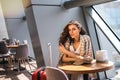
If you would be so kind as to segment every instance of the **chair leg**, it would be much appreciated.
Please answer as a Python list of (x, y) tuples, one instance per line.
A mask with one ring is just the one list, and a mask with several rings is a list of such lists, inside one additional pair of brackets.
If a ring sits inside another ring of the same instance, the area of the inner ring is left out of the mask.
[(26, 67), (25, 58), (24, 60), (23, 58), (23, 63), (26, 69)]
[(13, 69), (15, 66), (15, 59), (14, 54), (12, 59)]
[(18, 60), (18, 72), (20, 72), (20, 68), (21, 60)]
[(27, 59), (27, 62), (29, 66), (31, 72), (31, 67), (29, 61), (29, 59)]
[(11, 60), (9, 56), (7, 59), (9, 65), (11, 65)]
[(30, 72), (31, 70), (30, 64), (28, 59), (29, 58), (23, 60), (25, 65), (25, 69), (26, 67), (26, 61), (29, 66)]
[(13, 69), (14, 67), (13, 60), (11, 56), (10, 56), (8, 61), (9, 63), (10, 68)]
[(3, 64), (5, 62), (5, 58), (6, 58), (7, 61), (9, 66), (11, 66), (11, 61), (10, 56), (7, 57), (3, 58)]
[(2, 59), (3, 68), (7, 68), (5, 66), (5, 58), (2, 58)]
[(13, 53), (11, 56), (11, 62), (13, 65), (14, 66), (15, 59), (15, 55)]

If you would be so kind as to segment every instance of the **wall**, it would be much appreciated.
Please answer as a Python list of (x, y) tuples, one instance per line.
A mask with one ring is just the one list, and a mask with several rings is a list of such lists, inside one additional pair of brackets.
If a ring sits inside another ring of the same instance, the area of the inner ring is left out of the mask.
[[(23, 16), (25, 16), (25, 14), (23, 6), (22, 0), (8, 0), (10, 1), (6, 0), (1, 0), (0, 2), (2, 6), (3, 12), (4, 17), (2, 17), (6, 19), (4, 20), (2, 20), (0, 24), (2, 24), (2, 27), (4, 28), (1, 28), (2, 32), (0, 32), (0, 35), (7, 35), (6, 38), (17, 38), (15, 39), (20, 40), (20, 43), (23, 43), (23, 40), (28, 40), (28, 42), (30, 50), (30, 57), (33, 57), (34, 58), (33, 48), (32, 47), (31, 40), (29, 34), (27, 22), (26, 20), (23, 20)], [(6, 29), (6, 31), (4, 30), (2, 29)], [(1, 17), (0, 19), (2, 19)], [(4, 22), (4, 26), (3, 24)]]
[[(25, 10), (27, 11), (25, 15), (22, 3), (22, 0), (11, 0), (9, 5), (6, 4), (8, 4), (8, 0), (0, 0), (2, 1), (2, 5), (4, 10), (4, 14), (6, 22), (8, 33), (10, 38), (15, 38), (20, 40), (21, 42), (26, 39), (30, 45), (30, 49), (31, 51), (30, 56), (34, 58), (35, 58), (34, 55), (33, 48), (33, 44), (31, 44), (31, 39), (33, 39), (34, 38), (30, 37), (29, 29), (28, 28), (32, 27), (31, 26), (36, 28), (38, 33), (38, 36), (40, 40), (37, 42), (36, 43), (40, 42), (40, 44), (43, 56), (45, 63), (45, 65), (49, 65), (49, 54), (48, 43), (50, 42), (52, 45), (53, 61), (53, 65), (56, 66), (56, 63), (57, 65), (59, 55), (57, 47), (58, 45), (58, 40), (59, 36), (63, 29), (63, 28), (70, 20), (75, 19), (81, 22), (84, 27), (84, 21), (81, 8), (74, 8), (67, 10), (62, 7), (61, 7), (64, 0), (51, 0), (53, 1), (45, 0), (31, 0), (32, 6), (28, 7), (27, 9), (31, 8), (33, 10)], [(22, 19), (24, 15), (25, 16), (27, 17), (27, 20), (25, 21)], [(29, 13), (30, 12), (34, 13), (28, 17)], [(42, 59), (42, 56), (38, 57)], [(32, 25), (35, 24), (35, 26)], [(34, 36), (36, 36), (35, 34)], [(40, 54), (39, 52), (38, 54)], [(6, 6), (8, 7), (5, 7)], [(20, 7), (17, 7), (18, 6)], [(7, 10), (8, 9), (10, 10)], [(8, 11), (10, 12), (7, 12)]]
[(62, 2), (67, 1), (68, 0), (50, 0), (52, 1), (48, 0), (31, 0), (31, 3), (34, 4), (40, 4), (44, 5), (48, 4), (49, 5), (58, 5)]
[(23, 18), (17, 18), (19, 19), (13, 18), (14, 19), (9, 18), (11, 19), (6, 19), (7, 28), (10, 40), (11, 39), (15, 39), (20, 40), (20, 44), (23, 44), (23, 40), (27, 40), (29, 45), (30, 55), (29, 56), (33, 58), (34, 58), (34, 54), (32, 46), (31, 41), (29, 34), (28, 28), (27, 21), (22, 19)]
[[(40, 44), (43, 56), (45, 63), (45, 65), (50, 65), (49, 60), (49, 54), (48, 43), (50, 42), (52, 46), (52, 56), (53, 56), (52, 58), (53, 66), (56, 66), (58, 62), (59, 55), (58, 48), (58, 39), (60, 35), (61, 31), (62, 33), (63, 28), (70, 20), (74, 19), (80, 21), (83, 26), (84, 26), (84, 21), (82, 12), (81, 8), (77, 7), (78, 8), (74, 8), (67, 10), (58, 5), (61, 5), (61, 1), (57, 0), (59, 1), (53, 1), (53, 5), (52, 3), (47, 3), (50, 1), (46, 2), (48, 1), (41, 1), (44, 3), (38, 3), (34, 2), (34, 0), (31, 1), (33, 1), (32, 5), (32, 6), (26, 8), (26, 13), (27, 19), (29, 26), (29, 27), (33, 28), (31, 27), (36, 27), (38, 32), (38, 36), (40, 40)], [(38, 55), (37, 57), (42, 53), (40, 53), (36, 54)], [(37, 41), (38, 43), (39, 45), (39, 41)], [(35, 35), (34, 37), (37, 35), (33, 34)], [(31, 37), (32, 39), (34, 38), (32, 37)], [(33, 44), (35, 44), (34, 42)], [(32, 32), (31, 33), (32, 35)]]
[[(79, 12), (80, 10), (79, 8), (75, 8), (70, 10), (61, 11), (63, 10), (59, 7), (54, 7), (50, 6), (52, 7), (44, 6), (46, 7), (42, 6), (44, 7), (33, 7), (35, 11), (35, 15), (37, 24), (38, 32), (39, 30), (39, 35), (40, 39), (43, 52), (46, 64), (48, 65), (49, 61), (48, 56), (49, 55), (48, 48), (47, 44), (50, 42), (52, 43), (53, 59), (54, 60), (53, 63), (56, 63), (52, 65), (55, 65), (57, 63), (59, 53), (58, 52), (57, 45), (58, 47), (58, 39), (63, 28), (68, 22), (69, 21), (73, 19), (74, 19), (78, 20), (82, 22), (83, 17), (82, 19), (81, 17), (81, 20), (79, 19), (82, 14)], [(39, 8), (41, 10), (36, 10)], [(39, 14), (40, 12), (41, 14)], [(42, 10), (42, 13), (41, 12)], [(39, 16), (36, 16), (37, 15)]]
[(6, 27), (5, 20), (3, 15), (3, 11), (1, 6), (1, 2), (0, 4), (0, 40), (2, 40), (4, 38), (8, 38), (7, 28)]

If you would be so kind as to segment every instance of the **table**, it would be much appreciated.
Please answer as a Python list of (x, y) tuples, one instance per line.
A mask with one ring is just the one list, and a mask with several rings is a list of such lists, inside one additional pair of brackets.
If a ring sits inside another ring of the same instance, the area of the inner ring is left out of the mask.
[[(16, 68), (14, 69), (15, 71), (18, 70), (18, 71), (23, 70), (25, 70), (25, 68), (24, 68), (19, 64), (24, 63), (25, 65), (25, 61), (27, 58), (29, 53), (28, 46), (27, 44), (22, 44), (18, 45), (12, 45), (14, 46), (10, 45), (9, 48), (12, 47), (10, 48), (15, 48), (16, 50), (15, 59), (14, 63), (16, 60), (18, 63), (18, 65), (17, 70)], [(27, 62), (28, 62), (28, 61), (27, 60)]]
[[(16, 52), (15, 52), (16, 50), (15, 49), (19, 47), (19, 45), (7, 45), (7, 48), (9, 48), (11, 53), (15, 57)], [(25, 70), (26, 69), (20, 66), (20, 63), (19, 63), (19, 68), (20, 68), (20, 70)], [(14, 69), (12, 70), (17, 71), (19, 69), (14, 66)], [(14, 61), (14, 62), (16, 62)], [(13, 49), (13, 50), (12, 49)], [(15, 64), (15, 63), (14, 63)]]
[[(58, 66), (58, 68), (64, 71), (65, 73), (70, 74), (83, 74), (96, 73), (108, 70), (112, 69), (114, 65), (112, 61), (107, 61), (109, 62), (98, 62), (90, 64), (76, 65), (69, 65), (63, 64)], [(89, 80), (87, 79), (89, 78), (85, 79), (85, 80)], [(88, 78), (88, 75), (87, 76)]]
[(16, 48), (20, 47), (18, 46), (20, 45), (6, 45), (6, 47), (10, 50), (8, 51), (12, 54), (10, 55), (15, 55), (16, 53)]
[(19, 47), (19, 45), (7, 45), (7, 48), (15, 48)]

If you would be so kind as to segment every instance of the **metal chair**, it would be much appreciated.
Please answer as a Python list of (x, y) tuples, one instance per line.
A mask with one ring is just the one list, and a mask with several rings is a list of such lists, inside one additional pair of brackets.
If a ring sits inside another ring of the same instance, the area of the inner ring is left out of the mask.
[(26, 63), (25, 65), (26, 61), (29, 65), (30, 71), (31, 69), (29, 62), (28, 55), (29, 57), (29, 49), (27, 44), (22, 44), (24, 45), (19, 45), (18, 49), (17, 47), (16, 49), (15, 60), (19, 61), (18, 62), (18, 71), (20, 71), (21, 64), (23, 63), (25, 66), (26, 69)]
[(46, 69), (46, 74), (47, 80), (69, 80), (67, 75), (61, 70), (59, 68), (47, 66)]
[(0, 58), (4, 59), (3, 60), (3, 66), (4, 64), (5, 59), (8, 60), (8, 63), (11, 64), (11, 54), (6, 46), (5, 42), (4, 41), (0, 41)]

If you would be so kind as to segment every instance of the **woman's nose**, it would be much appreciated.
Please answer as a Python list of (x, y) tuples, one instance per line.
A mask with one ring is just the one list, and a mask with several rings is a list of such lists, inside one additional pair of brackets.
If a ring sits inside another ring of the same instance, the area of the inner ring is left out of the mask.
[(73, 33), (73, 30), (71, 30), (71, 33)]

